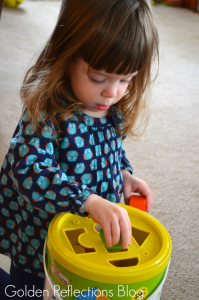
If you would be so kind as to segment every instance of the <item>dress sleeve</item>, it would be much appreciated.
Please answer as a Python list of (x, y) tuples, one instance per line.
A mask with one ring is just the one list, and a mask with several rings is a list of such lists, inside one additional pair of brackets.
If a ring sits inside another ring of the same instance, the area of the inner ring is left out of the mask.
[(133, 169), (126, 156), (126, 153), (124, 148), (122, 144), (121, 147), (121, 170), (128, 170), (133, 176)]
[[(121, 163), (120, 161), (121, 170), (128, 170), (133, 176), (133, 169), (127, 158), (125, 150), (122, 144), (122, 143), (126, 138), (128, 136), (124, 135), (121, 138), (120, 136), (121, 153), (120, 151)], [(116, 110), (115, 111), (113, 106), (113, 109), (113, 114), (112, 116), (114, 123), (122, 129), (123, 125), (122, 120), (123, 115), (121, 111)]]
[(75, 181), (72, 182), (68, 180), (67, 176), (60, 167), (56, 159), (56, 143), (53, 133), (55, 133), (55, 128), (49, 119), (45, 119), (48, 126), (43, 126), (38, 135), (33, 125), (28, 122), (28, 116), (25, 114), (20, 121), (11, 142), (9, 157), (9, 160), (11, 164), (11, 172), (10, 176), (13, 181), (13, 187), (25, 201), (29, 203), (33, 206), (49, 213), (58, 213), (71, 212), (83, 216), (87, 216), (88, 214), (84, 212), (83, 204), (89, 195), (97, 193), (83, 184)]

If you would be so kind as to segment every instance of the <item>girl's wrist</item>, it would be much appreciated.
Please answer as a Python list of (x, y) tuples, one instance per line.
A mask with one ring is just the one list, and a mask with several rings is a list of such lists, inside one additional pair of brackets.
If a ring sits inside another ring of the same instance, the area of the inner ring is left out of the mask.
[(90, 206), (94, 204), (94, 203), (100, 199), (97, 199), (102, 197), (99, 197), (99, 196), (95, 194), (91, 194), (91, 195), (87, 197), (86, 201), (83, 203), (84, 211), (85, 212), (89, 212), (89, 210)]
[(123, 179), (125, 176), (134, 176), (127, 170), (126, 169), (122, 170)]

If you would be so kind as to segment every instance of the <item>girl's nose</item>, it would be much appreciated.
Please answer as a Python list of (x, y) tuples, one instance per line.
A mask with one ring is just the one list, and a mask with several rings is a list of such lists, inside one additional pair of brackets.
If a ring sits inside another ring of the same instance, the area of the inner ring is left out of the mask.
[(113, 98), (117, 96), (117, 86), (115, 85), (110, 85), (104, 89), (101, 94), (103, 97), (108, 98)]

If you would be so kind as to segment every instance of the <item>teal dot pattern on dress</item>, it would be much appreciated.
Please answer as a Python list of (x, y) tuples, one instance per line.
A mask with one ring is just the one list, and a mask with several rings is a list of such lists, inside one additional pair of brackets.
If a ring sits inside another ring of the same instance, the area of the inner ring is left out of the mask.
[[(44, 278), (43, 257), (43, 249), (48, 227), (55, 214), (69, 212), (83, 216), (87, 216), (83, 209), (83, 204), (90, 194), (96, 194), (112, 202), (119, 203), (121, 197), (123, 180), (121, 171), (125, 169), (132, 173), (132, 168), (126, 156), (122, 143), (122, 139), (116, 131), (116, 125), (121, 126), (121, 115), (115, 112), (103, 118), (94, 118), (78, 111), (77, 114), (61, 122), (62, 133), (57, 133), (48, 115), (43, 113), (40, 118), (45, 119), (46, 123), (39, 132), (29, 122), (29, 115), (24, 113), (19, 122), (12, 137), (9, 148), (0, 170), (0, 253), (8, 256), (12, 259), (15, 266)], [(60, 142), (58, 146), (56, 142), (55, 134)]]

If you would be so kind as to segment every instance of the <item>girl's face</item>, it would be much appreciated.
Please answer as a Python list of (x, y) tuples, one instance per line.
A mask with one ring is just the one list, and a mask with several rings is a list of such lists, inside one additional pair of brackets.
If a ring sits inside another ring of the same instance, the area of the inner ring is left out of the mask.
[(127, 75), (120, 75), (112, 73), (108, 73), (103, 70), (100, 71), (92, 69), (88, 75), (88, 64), (84, 60), (80, 58), (77, 62), (72, 65), (70, 77), (70, 81), (73, 92), (76, 97), (84, 106), (83, 112), (88, 115), (99, 118), (106, 116), (108, 112), (109, 107), (113, 105), (119, 101), (124, 95), (127, 89), (129, 83), (133, 76), (137, 75), (137, 72)]

